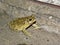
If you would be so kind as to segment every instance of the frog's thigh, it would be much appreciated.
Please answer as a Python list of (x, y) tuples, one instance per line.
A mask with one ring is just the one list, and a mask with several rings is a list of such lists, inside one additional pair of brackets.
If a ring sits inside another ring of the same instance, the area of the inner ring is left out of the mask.
[(36, 24), (31, 25), (35, 28), (33, 29), (36, 29), (41, 28)]
[(27, 30), (23, 29), (22, 32), (26, 35), (31, 37), (31, 35)]

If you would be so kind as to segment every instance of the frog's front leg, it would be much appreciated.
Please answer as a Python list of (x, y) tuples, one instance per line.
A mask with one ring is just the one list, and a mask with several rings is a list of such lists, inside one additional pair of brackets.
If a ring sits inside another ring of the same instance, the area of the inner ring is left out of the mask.
[(40, 27), (36, 24), (31, 25), (35, 28), (33, 29), (39, 29)]
[(27, 30), (23, 29), (22, 32), (26, 35), (30, 37), (32, 36)]

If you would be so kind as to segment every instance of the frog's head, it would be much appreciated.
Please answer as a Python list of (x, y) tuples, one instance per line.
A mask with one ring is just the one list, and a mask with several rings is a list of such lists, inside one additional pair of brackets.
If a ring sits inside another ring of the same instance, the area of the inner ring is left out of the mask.
[(35, 22), (36, 20), (34, 15), (32, 15), (28, 17), (28, 23), (31, 24)]

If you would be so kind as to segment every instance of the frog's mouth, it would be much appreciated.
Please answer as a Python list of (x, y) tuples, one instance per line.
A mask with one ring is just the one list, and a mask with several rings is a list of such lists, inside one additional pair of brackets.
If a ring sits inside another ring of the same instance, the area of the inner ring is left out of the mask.
[(36, 23), (36, 21), (33, 22), (33, 23), (29, 25), (26, 29), (27, 29), (32, 26), (32, 25)]

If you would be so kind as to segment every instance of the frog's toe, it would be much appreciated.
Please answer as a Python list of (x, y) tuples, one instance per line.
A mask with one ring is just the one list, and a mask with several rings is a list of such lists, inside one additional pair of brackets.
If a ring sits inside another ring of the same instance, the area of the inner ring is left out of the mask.
[(39, 29), (40, 27), (36, 24), (31, 25), (35, 28), (33, 29)]
[(24, 34), (30, 37), (32, 36), (28, 31), (24, 30), (22, 30)]
[(41, 27), (36, 27), (33, 29), (39, 29)]

